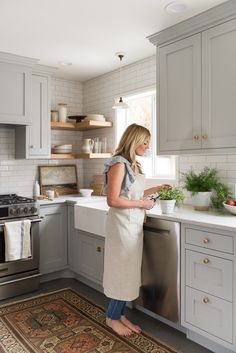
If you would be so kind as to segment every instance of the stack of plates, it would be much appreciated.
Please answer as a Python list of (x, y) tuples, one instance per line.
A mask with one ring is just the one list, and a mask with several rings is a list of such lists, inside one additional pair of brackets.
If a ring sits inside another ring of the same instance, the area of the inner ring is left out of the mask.
[(89, 120), (98, 121), (105, 121), (105, 119), (104, 115), (96, 114), (88, 114), (84, 120), (85, 121), (91, 121)]
[(53, 151), (55, 152), (53, 153), (63, 154), (72, 153), (72, 144), (63, 144), (65, 145), (60, 145), (54, 146)]

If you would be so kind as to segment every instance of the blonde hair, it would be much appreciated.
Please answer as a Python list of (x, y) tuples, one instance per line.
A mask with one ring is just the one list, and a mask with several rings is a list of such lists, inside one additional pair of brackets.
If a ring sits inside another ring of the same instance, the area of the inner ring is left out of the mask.
[(114, 156), (120, 155), (126, 159), (131, 163), (131, 167), (135, 173), (136, 174), (140, 173), (142, 172), (140, 163), (136, 161), (136, 155), (135, 151), (137, 147), (145, 142), (150, 140), (151, 136), (150, 131), (146, 128), (140, 125), (136, 124), (132, 124), (127, 127), (122, 136), (119, 143), (117, 148), (115, 151)]

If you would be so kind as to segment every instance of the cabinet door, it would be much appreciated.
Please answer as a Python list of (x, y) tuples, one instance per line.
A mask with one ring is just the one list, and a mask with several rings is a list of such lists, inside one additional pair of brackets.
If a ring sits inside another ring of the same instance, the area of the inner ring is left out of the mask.
[(25, 158), (27, 159), (46, 158), (50, 158), (51, 154), (50, 153), (50, 118), (49, 113), (50, 109), (49, 105), (50, 99), (50, 94), (49, 90), (50, 84), (50, 78), (47, 76), (42, 76), (34, 74), (32, 77), (32, 103), (31, 108), (32, 124), (28, 126), (16, 126), (15, 131), (15, 157), (21, 159)]
[(159, 152), (165, 152), (192, 149), (197, 149), (201, 148), (201, 35), (197, 34), (166, 46), (159, 48), (159, 58), (160, 62), (159, 66), (160, 84), (157, 88), (157, 95), (160, 88), (159, 97), (159, 115), (160, 113), (157, 135), (159, 138)]
[(41, 156), (44, 157), (50, 157), (50, 127), (49, 104), (49, 86), (48, 82), (49, 78), (47, 77), (37, 75), (33, 75), (32, 78), (32, 125), (28, 127), (27, 145), (28, 153), (29, 158), (33, 158)]
[(64, 269), (67, 265), (67, 206), (63, 205), (54, 205), (49, 207), (42, 207), (40, 214), (44, 217), (40, 225), (40, 272), (44, 274)]
[(203, 32), (202, 37), (202, 85), (203, 92), (202, 97), (202, 134), (205, 138), (202, 142), (202, 148), (219, 148), (236, 147), (236, 121), (235, 108), (236, 86), (236, 20), (233, 20)]
[(30, 109), (31, 89), (31, 69), (24, 66), (4, 63), (0, 63), (0, 78), (1, 76), (0, 85), (0, 122), (8, 124), (26, 124), (26, 125), (31, 123)]
[(78, 264), (79, 264), (78, 273), (79, 273), (88, 279), (99, 284), (102, 284), (103, 272), (104, 247), (104, 240), (85, 232), (77, 230), (77, 236), (79, 237), (79, 241)]

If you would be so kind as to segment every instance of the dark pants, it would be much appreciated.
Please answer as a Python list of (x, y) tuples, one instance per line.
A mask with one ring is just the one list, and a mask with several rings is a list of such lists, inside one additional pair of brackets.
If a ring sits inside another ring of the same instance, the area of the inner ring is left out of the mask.
[(111, 299), (106, 312), (106, 317), (113, 320), (119, 320), (121, 315), (125, 315), (124, 314), (126, 303), (126, 301), (117, 300), (115, 299)]

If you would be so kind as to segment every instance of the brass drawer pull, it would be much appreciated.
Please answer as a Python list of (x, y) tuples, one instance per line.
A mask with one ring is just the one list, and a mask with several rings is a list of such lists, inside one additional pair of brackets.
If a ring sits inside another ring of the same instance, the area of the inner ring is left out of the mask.
[(204, 238), (203, 241), (204, 244), (208, 244), (209, 243), (209, 239), (208, 238)]
[(203, 261), (204, 264), (208, 264), (210, 262), (208, 258), (205, 258)]
[(202, 137), (203, 140), (206, 140), (207, 139), (207, 135), (205, 134), (203, 134)]
[(194, 140), (199, 140), (199, 135), (196, 134), (193, 136)]
[(99, 245), (97, 248), (97, 252), (101, 252), (101, 247)]
[(203, 303), (207, 304), (208, 302), (209, 304), (209, 300), (210, 301), (208, 297), (204, 297), (203, 299)]

